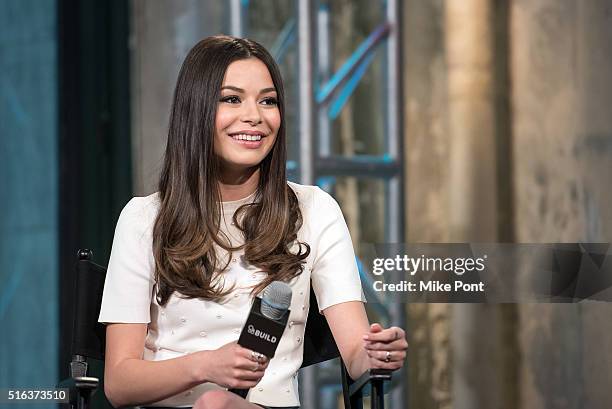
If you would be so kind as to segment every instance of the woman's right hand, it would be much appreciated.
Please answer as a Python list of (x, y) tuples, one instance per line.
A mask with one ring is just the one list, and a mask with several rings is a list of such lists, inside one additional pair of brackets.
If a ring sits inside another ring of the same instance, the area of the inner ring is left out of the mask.
[(254, 352), (237, 344), (236, 342), (231, 342), (223, 346), (216, 350), (204, 351), (199, 352), (203, 355), (202, 366), (203, 376), (204, 382), (212, 382), (222, 387), (240, 389), (248, 389), (256, 386), (264, 374), (265, 370), (268, 366), (270, 360), (265, 356)]

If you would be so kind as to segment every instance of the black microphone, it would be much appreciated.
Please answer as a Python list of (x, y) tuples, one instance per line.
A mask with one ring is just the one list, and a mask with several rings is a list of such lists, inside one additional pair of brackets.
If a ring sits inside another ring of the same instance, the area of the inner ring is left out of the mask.
[[(274, 355), (286, 326), (290, 312), (289, 307), (291, 303), (292, 291), (289, 285), (280, 281), (273, 281), (264, 289), (262, 298), (256, 297), (255, 298), (251, 309), (237, 343), (243, 347), (262, 354), (271, 359)], [(249, 389), (230, 389), (230, 391), (246, 399)]]

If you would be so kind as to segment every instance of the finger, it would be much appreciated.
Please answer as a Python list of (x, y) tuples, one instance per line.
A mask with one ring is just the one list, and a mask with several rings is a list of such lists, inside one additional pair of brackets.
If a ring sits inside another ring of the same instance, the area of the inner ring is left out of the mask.
[(256, 361), (254, 361), (248, 358), (240, 357), (235, 363), (235, 368), (243, 370), (256, 371), (261, 369), (263, 365)]
[(374, 333), (369, 333), (367, 339), (369, 341), (374, 341), (391, 342), (400, 339), (405, 338), (405, 333), (401, 328), (395, 327), (391, 327), (380, 332)]
[(246, 348), (242, 348), (243, 351), (240, 352), (241, 355), (245, 357), (254, 362), (258, 362), (262, 364), (268, 362), (269, 359), (266, 355)]
[(245, 358), (252, 362), (258, 362), (262, 363), (266, 360), (264, 355), (252, 350), (243, 347), (239, 347), (241, 348), (237, 351), (237, 353), (240, 357)]
[(245, 380), (235, 379), (227, 384), (226, 387), (234, 389), (249, 389), (257, 385), (259, 381), (257, 380)]
[(381, 332), (384, 328), (379, 324), (378, 323), (374, 323), (370, 325), (369, 332), (363, 335), (363, 338), (364, 340), (368, 340), (371, 335), (375, 333)]
[(396, 366), (401, 362), (399, 361), (392, 361), (386, 362), (375, 357), (371, 356), (369, 358), (370, 368), (391, 369)]
[(242, 370), (247, 370), (253, 372), (265, 371), (269, 364), (269, 359), (264, 362), (252, 361), (251, 359), (247, 358), (240, 357), (235, 364), (235, 368)]
[(246, 358), (252, 361), (254, 361), (254, 356), (256, 352), (250, 349), (248, 349), (238, 345), (236, 350), (238, 355), (244, 358)]
[(258, 362), (259, 367), (258, 365), (257, 371), (265, 371), (267, 369), (268, 365), (268, 363), (263, 363), (265, 364), (259, 363)]
[(256, 353), (256, 357), (257, 361), (263, 364), (269, 362), (269, 358), (265, 355), (261, 353)]
[(247, 370), (243, 370), (237, 369), (228, 374), (229, 380), (227, 381), (228, 387), (233, 388), (249, 388), (258, 383), (263, 376), (263, 371), (256, 372), (252, 372)]
[(260, 379), (265, 374), (265, 369), (256, 363), (251, 362), (249, 366), (237, 368), (232, 371), (231, 376), (234, 378), (241, 380), (247, 380), (251, 381)]
[(384, 328), (381, 324), (377, 323), (372, 323), (370, 327), (370, 332), (372, 333), (376, 333), (380, 332), (384, 330)]
[(253, 371), (247, 370), (243, 370), (239, 372), (238, 371), (237, 378), (242, 381), (257, 382), (264, 376), (265, 372), (262, 370)]
[(405, 358), (405, 351), (367, 351), (369, 357), (386, 363), (399, 361), (403, 361)]
[(371, 359), (370, 363), (370, 367), (376, 369), (383, 369), (390, 370), (394, 371), (400, 369), (403, 365), (403, 361), (398, 361), (386, 362), (375, 359)]
[(364, 348), (367, 350), (395, 351), (406, 350), (409, 344), (403, 339), (398, 340), (387, 343), (383, 342), (372, 342), (368, 341), (364, 342)]
[(394, 358), (388, 362), (384, 360), (381, 360), (376, 357), (369, 357), (370, 368), (382, 369), (386, 369), (394, 371), (401, 368), (404, 364), (405, 360), (405, 357), (399, 360), (394, 360), (397, 358)]

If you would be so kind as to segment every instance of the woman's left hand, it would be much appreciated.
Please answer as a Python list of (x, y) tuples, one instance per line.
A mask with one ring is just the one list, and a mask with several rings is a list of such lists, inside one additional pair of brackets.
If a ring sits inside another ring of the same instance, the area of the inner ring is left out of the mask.
[(378, 322), (370, 325), (370, 331), (363, 336), (365, 348), (369, 358), (371, 368), (376, 368), (394, 370), (400, 369), (403, 365), (406, 355), (408, 344), (406, 340), (404, 330), (398, 327), (391, 327), (385, 330)]

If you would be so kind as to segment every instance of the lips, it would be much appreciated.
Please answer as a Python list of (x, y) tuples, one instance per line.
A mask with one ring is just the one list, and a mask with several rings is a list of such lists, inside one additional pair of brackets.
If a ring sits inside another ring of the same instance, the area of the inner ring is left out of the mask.
[(261, 131), (251, 130), (239, 130), (241, 131), (231, 132), (227, 134), (233, 137), (234, 136), (239, 136), (237, 135), (246, 136), (257, 136), (261, 138), (265, 137), (266, 135), (265, 133)]

